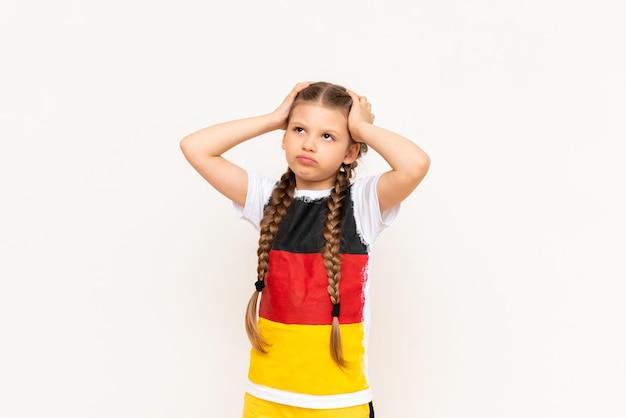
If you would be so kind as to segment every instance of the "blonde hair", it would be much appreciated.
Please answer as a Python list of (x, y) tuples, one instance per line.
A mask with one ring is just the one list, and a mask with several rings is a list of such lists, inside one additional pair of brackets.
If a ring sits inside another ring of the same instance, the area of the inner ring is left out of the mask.
[[(342, 164), (337, 172), (335, 184), (327, 201), (327, 211), (323, 231), (324, 245), (321, 251), (328, 278), (327, 289), (333, 306), (330, 345), (331, 358), (341, 367), (347, 365), (343, 355), (339, 322), (340, 308), (340, 295), (341, 263), (340, 251), (341, 235), (341, 222), (348, 189), (357, 164), (356, 160), (351, 164)], [(246, 332), (253, 347), (260, 352), (267, 353), (268, 344), (258, 330), (257, 312), (258, 296), (263, 288), (269, 265), (269, 253), (280, 223), (292, 202), (295, 188), (295, 175), (289, 168), (282, 176), (280, 181), (273, 191), (271, 199), (265, 210), (260, 226), (259, 246), (257, 251), (258, 259), (256, 289), (248, 303), (246, 313)], [(351, 98), (343, 87), (325, 82), (319, 82), (311, 85), (299, 93), (294, 102), (292, 109), (302, 102), (318, 102), (325, 106), (344, 111), (347, 117), (352, 103)], [(365, 144), (360, 144), (359, 157), (368, 150)]]

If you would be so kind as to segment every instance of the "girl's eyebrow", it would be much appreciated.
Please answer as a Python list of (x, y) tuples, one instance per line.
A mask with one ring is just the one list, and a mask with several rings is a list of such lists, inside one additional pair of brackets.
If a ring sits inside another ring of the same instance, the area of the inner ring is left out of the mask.
[[(293, 119), (289, 121), (289, 125), (294, 125), (301, 126), (306, 128), (307, 124), (296, 119)], [(336, 136), (340, 136), (340, 132), (334, 129), (321, 129), (326, 133), (330, 133)]]

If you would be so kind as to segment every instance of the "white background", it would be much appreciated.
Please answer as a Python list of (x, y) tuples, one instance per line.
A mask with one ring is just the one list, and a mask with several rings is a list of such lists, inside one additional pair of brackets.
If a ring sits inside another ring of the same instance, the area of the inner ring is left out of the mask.
[[(371, 370), (378, 417), (406, 418), (624, 417), (626, 413), (626, 269), (625, 76), (624, 42), (626, 31), (617, 1), (514, 0), (374, 1), (181, 1), (113, 0), (105, 2), (2, 0), (0, 16), (0, 418), (201, 417), (240, 417), (249, 347), (243, 327), (243, 312), (255, 280), (257, 232), (234, 216), (229, 202), (207, 185), (184, 160), (178, 144), (183, 136), (209, 124), (272, 111), (297, 81), (314, 80), (334, 81), (369, 97), (378, 123), (410, 138), (430, 153), (433, 165), (423, 184), (404, 202), (400, 218), (377, 241), (374, 264)], [(278, 131), (229, 151), (229, 157), (246, 167), (272, 177), (285, 169)], [(373, 151), (361, 162), (359, 176), (386, 170), (386, 164)]]

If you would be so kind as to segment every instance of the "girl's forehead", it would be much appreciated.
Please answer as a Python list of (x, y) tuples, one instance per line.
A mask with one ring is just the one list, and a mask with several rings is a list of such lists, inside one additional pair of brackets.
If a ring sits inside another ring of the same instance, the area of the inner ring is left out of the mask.
[(324, 106), (324, 105), (317, 103), (305, 103), (297, 103), (291, 110), (290, 122), (295, 122), (304, 123), (312, 125), (331, 125), (335, 128), (347, 128), (347, 116), (343, 110), (335, 107)]

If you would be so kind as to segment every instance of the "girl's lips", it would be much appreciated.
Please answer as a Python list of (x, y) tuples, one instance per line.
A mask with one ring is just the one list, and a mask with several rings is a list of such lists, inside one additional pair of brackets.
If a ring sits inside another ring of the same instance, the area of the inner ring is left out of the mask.
[(299, 162), (305, 165), (311, 165), (316, 163), (316, 161), (308, 157), (304, 156), (298, 156), (296, 157)]

